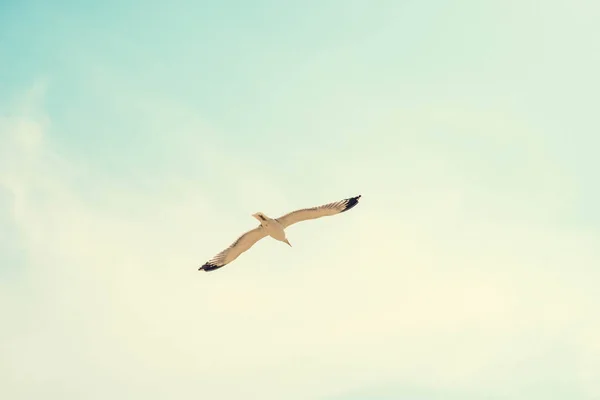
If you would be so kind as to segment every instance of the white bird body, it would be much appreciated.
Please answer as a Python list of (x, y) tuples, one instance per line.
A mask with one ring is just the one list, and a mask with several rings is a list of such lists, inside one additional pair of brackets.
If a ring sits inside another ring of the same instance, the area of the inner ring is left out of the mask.
[(291, 246), (291, 245), (287, 240), (284, 228), (282, 224), (278, 220), (270, 218), (264, 214), (259, 212), (251, 215), (258, 219), (262, 226), (265, 230), (266, 234), (279, 241), (285, 242)]
[(260, 212), (251, 215), (260, 222), (259, 226), (243, 234), (232, 244), (227, 248), (216, 255), (210, 260), (200, 267), (199, 270), (210, 271), (220, 268), (230, 263), (251, 247), (262, 238), (269, 236), (276, 240), (286, 243), (291, 247), (286, 235), (285, 229), (291, 225), (303, 221), (333, 215), (349, 210), (358, 204), (359, 196), (354, 197), (316, 207), (297, 210), (284, 215), (276, 219), (273, 219)]

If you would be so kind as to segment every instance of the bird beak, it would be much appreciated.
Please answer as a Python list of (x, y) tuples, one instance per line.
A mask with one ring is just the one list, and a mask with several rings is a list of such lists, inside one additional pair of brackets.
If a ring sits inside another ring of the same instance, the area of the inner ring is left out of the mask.
[(287, 239), (284, 240), (286, 244), (287, 243), (291, 248), (292, 246)]

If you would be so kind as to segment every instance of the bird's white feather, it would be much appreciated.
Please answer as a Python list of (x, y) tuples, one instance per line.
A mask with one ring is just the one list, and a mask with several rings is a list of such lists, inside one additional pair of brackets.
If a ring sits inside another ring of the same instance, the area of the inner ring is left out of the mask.
[(227, 248), (216, 255), (205, 264), (214, 268), (223, 266), (231, 262), (254, 245), (258, 241), (268, 235), (265, 229), (261, 226), (258, 227), (247, 232), (242, 235), (237, 239)]
[(331, 203), (315, 207), (297, 210), (284, 215), (276, 219), (284, 228), (301, 221), (309, 220), (337, 214), (348, 210), (356, 205), (360, 196)]

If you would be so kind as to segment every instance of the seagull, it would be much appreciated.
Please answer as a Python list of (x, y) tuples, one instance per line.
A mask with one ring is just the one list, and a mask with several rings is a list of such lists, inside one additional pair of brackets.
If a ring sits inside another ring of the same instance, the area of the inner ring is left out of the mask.
[(227, 248), (219, 253), (199, 268), (199, 270), (212, 271), (222, 267), (230, 263), (250, 248), (261, 239), (268, 236), (285, 243), (292, 247), (286, 236), (285, 229), (291, 225), (299, 222), (338, 214), (349, 210), (357, 205), (361, 195), (358, 196), (327, 204), (315, 207), (302, 209), (291, 212), (275, 219), (270, 218), (261, 212), (253, 213), (252, 217), (256, 218), (260, 223), (260, 225), (242, 235)]

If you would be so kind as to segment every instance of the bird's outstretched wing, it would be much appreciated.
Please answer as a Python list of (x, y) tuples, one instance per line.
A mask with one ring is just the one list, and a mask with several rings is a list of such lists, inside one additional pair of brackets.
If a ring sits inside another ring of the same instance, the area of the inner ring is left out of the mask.
[(321, 217), (334, 215), (349, 210), (358, 204), (358, 199), (362, 196), (358, 194), (358, 196), (327, 204), (315, 207), (297, 210), (284, 215), (276, 219), (281, 225), (285, 228), (295, 223), (307, 220), (319, 218)]
[(267, 236), (266, 230), (261, 226), (260, 226), (247, 232), (242, 235), (227, 248), (216, 255), (198, 269), (200, 270), (211, 271), (220, 268), (233, 261), (241, 254), (250, 248), (258, 241), (266, 236)]

